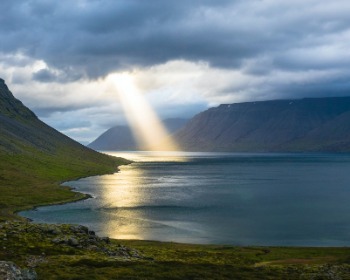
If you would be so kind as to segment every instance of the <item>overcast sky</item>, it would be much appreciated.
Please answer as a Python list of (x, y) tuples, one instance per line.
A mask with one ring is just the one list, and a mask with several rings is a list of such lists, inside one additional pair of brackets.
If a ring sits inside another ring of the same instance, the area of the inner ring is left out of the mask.
[(109, 127), (125, 121), (115, 90), (108, 77), (115, 73), (128, 73), (133, 76), (139, 88), (162, 118), (173, 117), (189, 117), (210, 106), (244, 101), (327, 96), (339, 96), (350, 95), (350, 0), (323, 1), (319, 0), (218, 0), (214, 1), (204, 0), (74, 0), (26, 0), (0, 0), (0, 77), (4, 79), (16, 97), (20, 99), (43, 120), (63, 132), (81, 142), (90, 142)]

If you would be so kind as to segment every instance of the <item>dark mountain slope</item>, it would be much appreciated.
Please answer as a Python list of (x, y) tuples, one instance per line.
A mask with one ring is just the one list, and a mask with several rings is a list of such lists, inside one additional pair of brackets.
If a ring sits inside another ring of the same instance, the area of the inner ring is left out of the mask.
[(14, 98), (2, 79), (0, 79), (0, 202), (0, 217), (10, 215), (12, 211), (33, 206), (33, 205), (50, 203), (83, 197), (82, 195), (73, 193), (59, 186), (60, 181), (96, 174), (101, 174), (115, 171), (119, 165), (128, 161), (118, 158), (114, 158), (91, 150), (53, 129), (41, 121), (26, 107), (18, 100)]
[[(96, 150), (106, 151), (119, 150), (139, 150), (138, 145), (129, 126), (116, 126), (111, 128), (102, 134), (95, 140), (87, 146)], [(171, 118), (169, 119), (164, 119), (163, 123), (169, 133), (172, 134), (178, 130), (185, 125), (188, 120), (179, 118)]]
[(310, 151), (333, 151), (337, 152), (350, 151), (350, 97), (341, 97), (337, 98), (309, 98), (298, 100), (281, 100), (258, 102), (252, 102), (221, 105), (203, 112), (194, 117), (188, 124), (174, 136), (184, 150), (217, 151), (243, 151), (262, 152), (271, 151), (278, 152), (299, 151), (303, 152)]

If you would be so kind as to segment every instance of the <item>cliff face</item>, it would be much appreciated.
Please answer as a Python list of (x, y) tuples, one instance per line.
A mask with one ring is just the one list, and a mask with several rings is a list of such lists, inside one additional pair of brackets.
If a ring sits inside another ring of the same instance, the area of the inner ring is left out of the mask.
[(309, 98), (298, 100), (281, 100), (258, 102), (252, 102), (221, 105), (203, 112), (195, 116), (185, 127), (175, 134), (176, 139), (184, 150), (199, 151), (268, 152), (290, 152), (294, 151), (307, 152), (317, 151), (330, 152), (343, 152), (350, 151), (350, 97), (340, 97), (338, 98)]

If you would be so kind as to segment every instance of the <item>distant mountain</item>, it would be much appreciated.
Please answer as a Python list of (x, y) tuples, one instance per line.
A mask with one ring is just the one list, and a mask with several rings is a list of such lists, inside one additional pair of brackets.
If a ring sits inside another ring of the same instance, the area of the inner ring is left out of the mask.
[[(128, 126), (123, 126), (119, 125), (109, 129), (98, 137), (98, 138), (88, 145), (88, 147), (96, 150), (107, 151), (120, 150), (118, 151), (125, 150), (139, 150), (139, 147), (130, 127)], [(162, 121), (169, 134), (173, 134), (186, 124), (188, 120), (179, 118), (170, 118)]]
[(31, 207), (34, 205), (58, 202), (81, 197), (77, 194), (71, 193), (59, 186), (59, 182), (84, 176), (113, 172), (117, 170), (117, 166), (128, 161), (98, 153), (84, 146), (55, 130), (39, 120), (37, 116), (12, 95), (4, 81), (0, 78), (0, 197), (0, 218), (11, 214), (15, 210)]
[(192, 119), (179, 131), (174, 136), (183, 150), (196, 151), (266, 152), (350, 152), (350, 97), (337, 97), (335, 98), (308, 98), (296, 100), (281, 100), (227, 104), (209, 109), (197, 115)]

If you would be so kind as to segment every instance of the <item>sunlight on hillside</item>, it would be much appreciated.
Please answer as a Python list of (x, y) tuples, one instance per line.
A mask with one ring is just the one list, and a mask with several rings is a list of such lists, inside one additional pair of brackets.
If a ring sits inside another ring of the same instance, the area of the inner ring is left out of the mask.
[(121, 103), (127, 119), (140, 148), (147, 150), (179, 150), (178, 146), (170, 136), (156, 113), (139, 90), (135, 84), (132, 76), (126, 72), (121, 74), (113, 74), (109, 76), (117, 90), (119, 97)]

